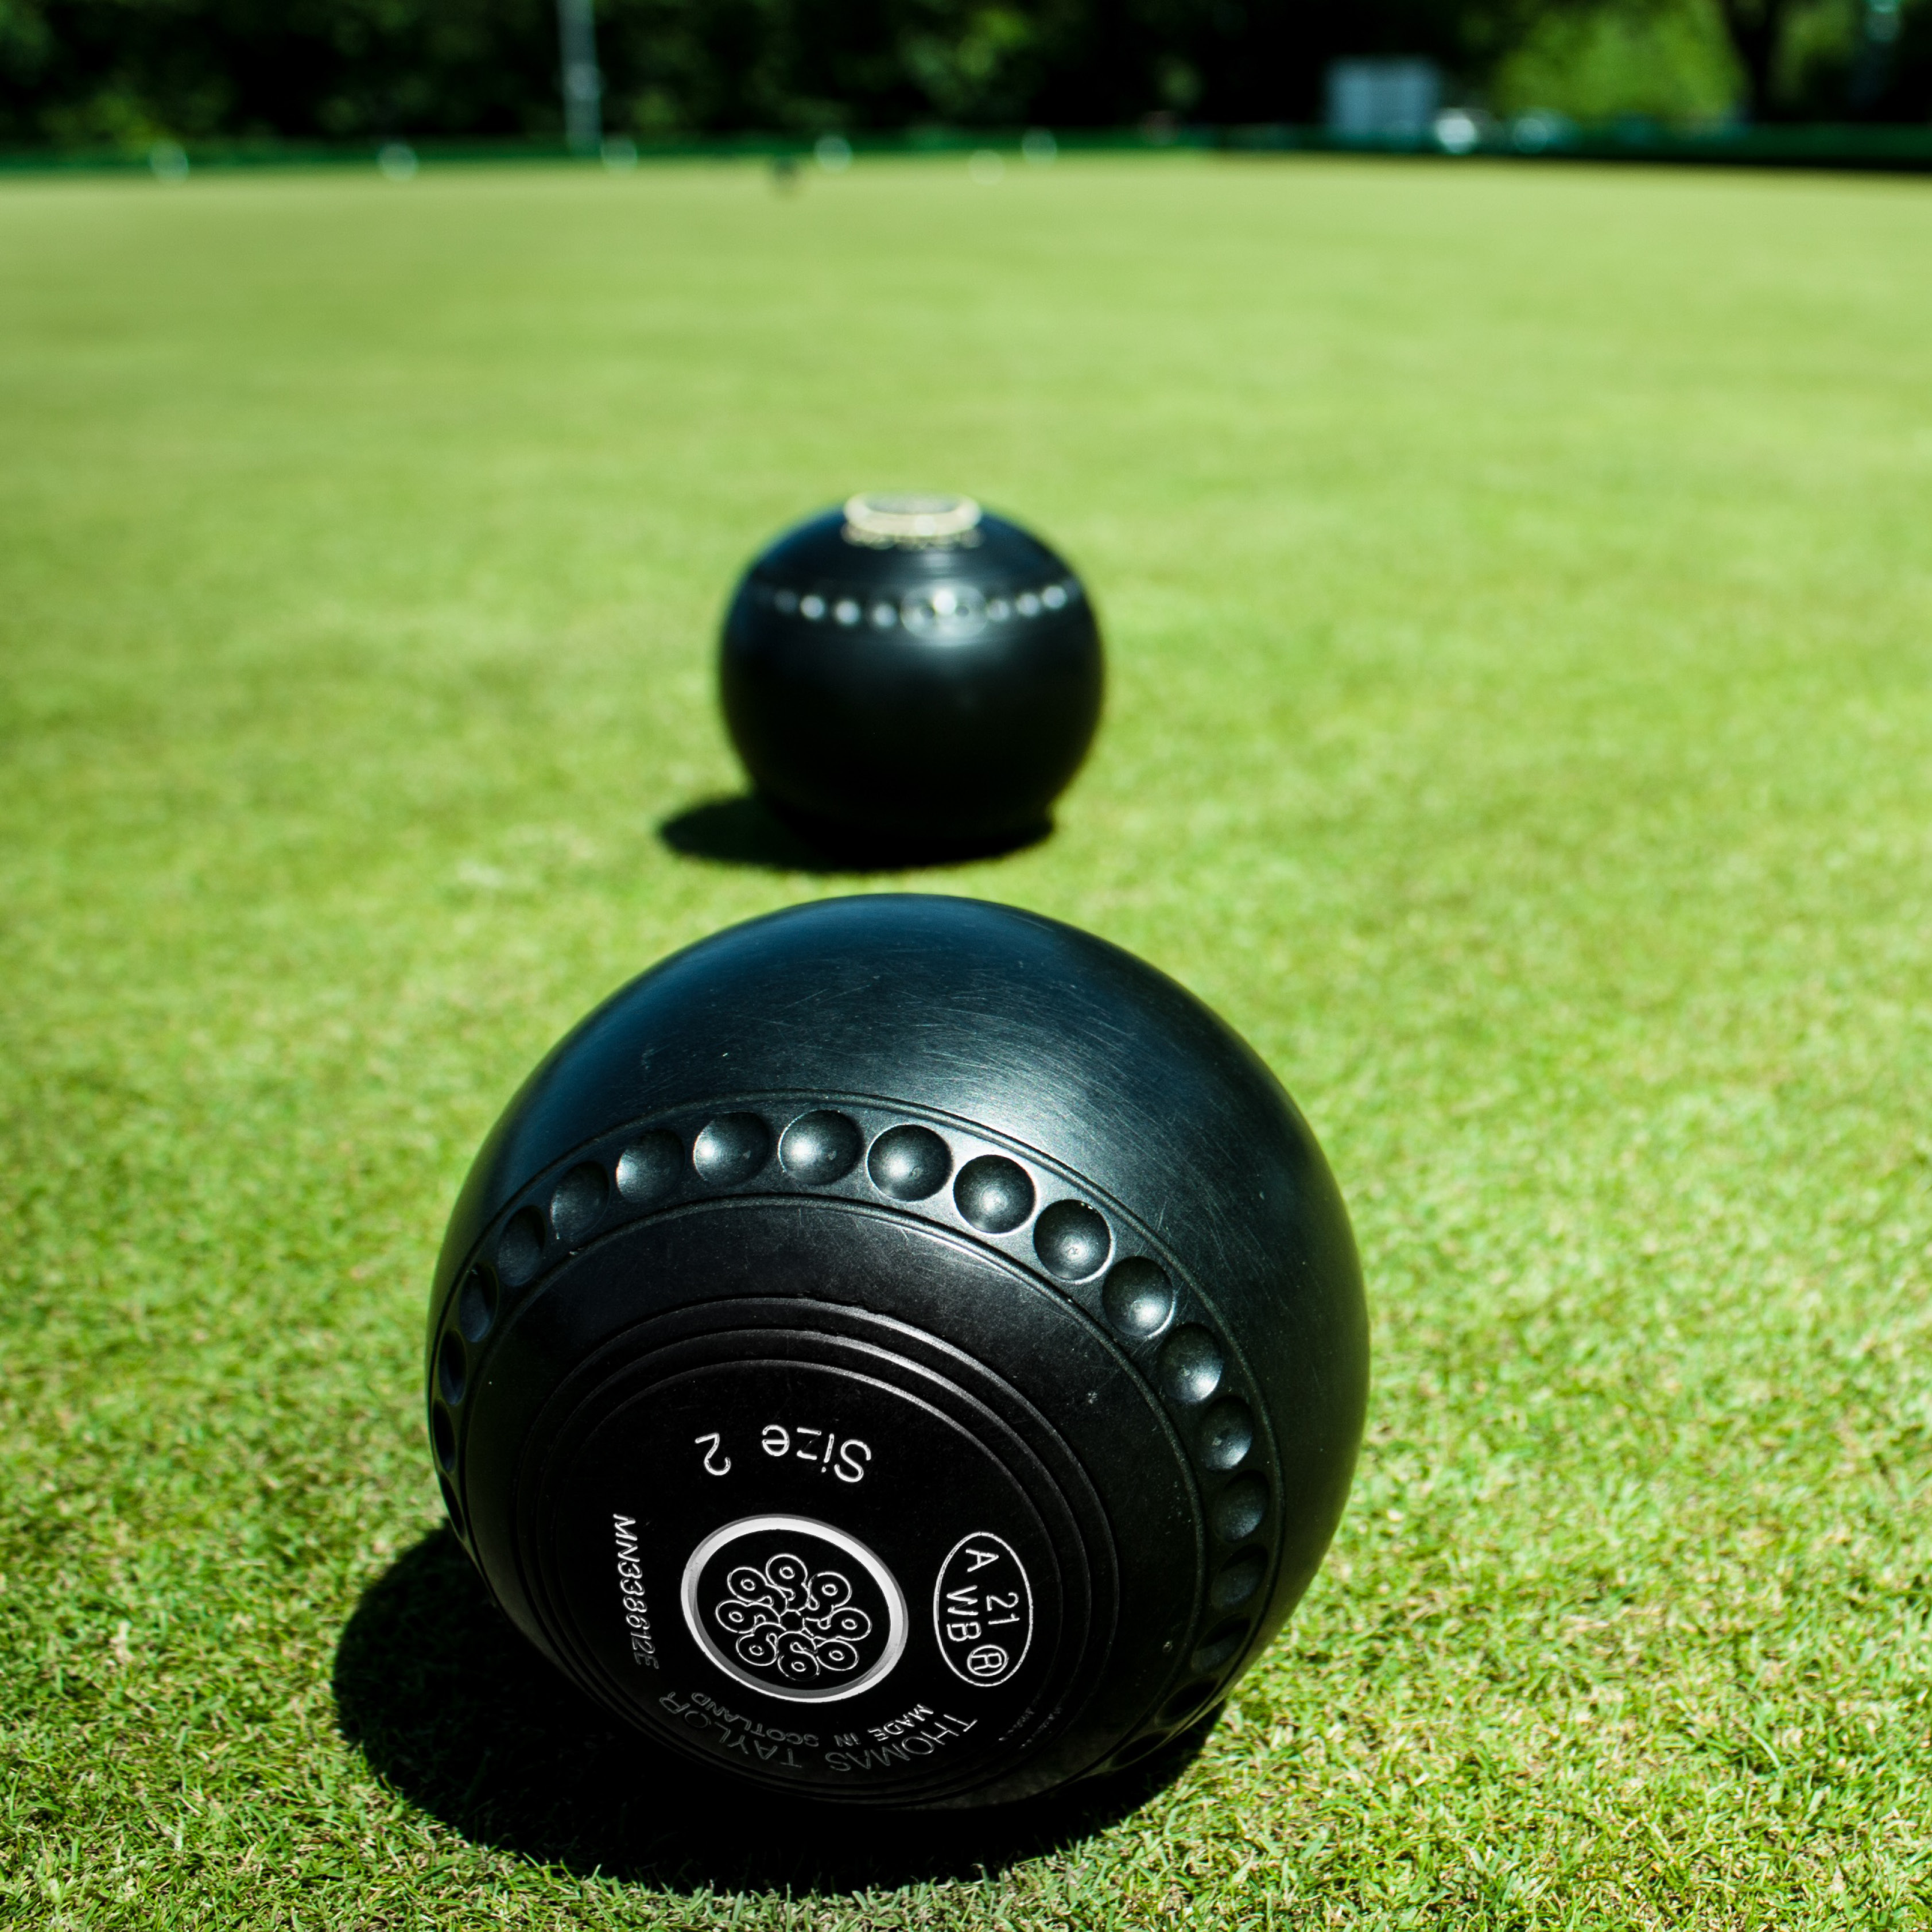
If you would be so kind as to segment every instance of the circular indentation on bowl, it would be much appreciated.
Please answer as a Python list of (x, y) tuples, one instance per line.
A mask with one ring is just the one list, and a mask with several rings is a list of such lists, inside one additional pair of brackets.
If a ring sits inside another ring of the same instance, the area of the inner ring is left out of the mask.
[(1197, 1438), (1200, 1458), (1208, 1467), (1218, 1469), (1234, 1468), (1244, 1460), (1254, 1444), (1254, 1418), (1245, 1403), (1231, 1396), (1215, 1403), (1204, 1416)]
[(496, 1304), (496, 1287), (487, 1270), (479, 1265), (472, 1268), (464, 1283), (458, 1298), (458, 1322), (465, 1338), (473, 1343), (482, 1340), (494, 1323)]
[(693, 1165), (701, 1178), (715, 1186), (737, 1185), (752, 1178), (764, 1167), (772, 1151), (771, 1133), (763, 1119), (749, 1112), (734, 1112), (716, 1118), (699, 1134), (693, 1150)]
[(450, 1522), (459, 1536), (465, 1534), (464, 1519), (453, 1486), (446, 1478), (439, 1474), (438, 1480), (442, 1496)]
[(1246, 1620), (1237, 1618), (1221, 1624), (1209, 1634), (1190, 1659), (1190, 1667), (1200, 1672), (1212, 1672), (1221, 1670), (1239, 1653), (1251, 1628)]
[(899, 602), (899, 619), (905, 630), (914, 636), (956, 642), (968, 639), (982, 630), (986, 622), (984, 595), (976, 586), (964, 583), (941, 584), (904, 593)]
[(1132, 1742), (1115, 1754), (1108, 1763), (1108, 1769), (1115, 1771), (1122, 1770), (1142, 1761), (1158, 1750), (1166, 1740), (1167, 1734), (1163, 1731), (1156, 1731)]
[(602, 1164), (586, 1161), (573, 1168), (555, 1190), (550, 1204), (550, 1222), (560, 1239), (574, 1246), (589, 1235), (602, 1216), (608, 1199), (609, 1185)]
[(1162, 1347), (1159, 1358), (1157, 1378), (1163, 1393), (1178, 1402), (1191, 1404), (1204, 1402), (1213, 1394), (1222, 1381), (1225, 1364), (1221, 1350), (1214, 1337), (1203, 1328), (1191, 1325), (1178, 1328)]
[(1210, 1682), (1200, 1682), (1190, 1684), (1171, 1698), (1160, 1713), (1159, 1721), (1166, 1725), (1177, 1725), (1200, 1711), (1214, 1688)]
[(1045, 1268), (1058, 1279), (1070, 1282), (1087, 1280), (1106, 1264), (1112, 1244), (1107, 1222), (1094, 1209), (1079, 1202), (1068, 1200), (1054, 1204), (1042, 1212), (1034, 1229), (1034, 1248)]
[(1139, 1340), (1157, 1334), (1172, 1317), (1174, 1298), (1172, 1285), (1164, 1271), (1155, 1263), (1143, 1257), (1132, 1257), (1118, 1262), (1109, 1272), (1103, 1293), (1103, 1306), (1109, 1322), (1124, 1336)]
[(441, 1340), (437, 1357), (437, 1382), (444, 1400), (454, 1407), (463, 1400), (466, 1381), (466, 1360), (462, 1340), (454, 1331), (446, 1331)]
[(1266, 1482), (1258, 1476), (1246, 1475), (1234, 1479), (1214, 1502), (1211, 1514), (1215, 1533), (1225, 1541), (1238, 1542), (1253, 1534), (1265, 1518), (1269, 1498)]
[(446, 1410), (440, 1406), (432, 1407), (431, 1424), (434, 1444), (437, 1460), (445, 1470), (453, 1469), (456, 1459), (456, 1442), (453, 1424)]
[(511, 1218), (499, 1238), (496, 1257), (496, 1272), (504, 1283), (512, 1287), (523, 1286), (535, 1275), (542, 1262), (545, 1237), (544, 1220), (534, 1208), (525, 1207)]
[(976, 1229), (990, 1234), (1005, 1234), (1022, 1226), (1032, 1212), (1036, 1197), (1030, 1179), (1018, 1164), (1002, 1156), (990, 1155), (975, 1158), (962, 1168), (954, 1187), (955, 1199), (962, 1216)]
[(616, 1176), (618, 1193), (628, 1204), (647, 1208), (665, 1199), (675, 1190), (682, 1166), (682, 1150), (677, 1137), (666, 1130), (656, 1130), (646, 1133), (626, 1148), (617, 1162)]
[(939, 1136), (923, 1126), (908, 1124), (887, 1130), (874, 1142), (868, 1160), (868, 1172), (874, 1184), (883, 1192), (896, 1199), (909, 1202), (927, 1198), (944, 1185), (951, 1171), (951, 1152)]
[(1209, 1600), (1216, 1610), (1233, 1610), (1247, 1602), (1260, 1586), (1266, 1573), (1268, 1562), (1266, 1552), (1250, 1550), (1234, 1558), (1217, 1572), (1210, 1587)]
[(843, 1113), (818, 1109), (797, 1118), (785, 1129), (778, 1147), (781, 1165), (789, 1175), (808, 1185), (826, 1185), (842, 1179), (856, 1166), (863, 1150), (863, 1136), (856, 1124)]

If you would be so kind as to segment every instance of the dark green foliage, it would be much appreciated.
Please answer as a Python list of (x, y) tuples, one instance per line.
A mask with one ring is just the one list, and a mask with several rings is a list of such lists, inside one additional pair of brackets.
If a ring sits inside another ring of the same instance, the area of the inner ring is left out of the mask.
[(1743, 108), (1756, 120), (1922, 122), (1932, 114), (1932, 6), (1924, 0), (1716, 0), (1744, 80)]
[[(603, 0), (597, 11), (609, 129), (646, 140), (748, 130), (800, 135), (916, 127), (1120, 127), (1153, 112), (1222, 124), (1318, 120), (1324, 69), (1336, 57), (1375, 53), (1430, 56), (1479, 95), (1500, 62), (1550, 13), (1670, 7), (1674, 0)], [(0, 141), (143, 144), (155, 138), (556, 136), (561, 130), (554, 0), (0, 0)], [(1745, 81), (1745, 106), (1758, 117), (1919, 120), (1932, 112), (1932, 0), (1714, 0)]]
[(426, 134), (525, 134), (557, 128), (556, 24), (550, 0), (0, 0), (0, 137), (87, 140), (262, 134), (348, 137), (404, 130)]
[[(610, 126), (646, 136), (752, 129), (802, 133), (915, 124), (1117, 126), (1156, 111), (1221, 123), (1318, 118), (1323, 70), (1338, 55), (1382, 52), (1433, 55), (1454, 72), (1478, 76), (1511, 40), (1526, 9), (1520, 0), (604, 0), (598, 16)], [(556, 132), (560, 124), (551, 0), (0, 0), (0, 139), (85, 141), (259, 134), (346, 138), (397, 134), (501, 136)]]
[[(1720, 25), (1735, 60), (1738, 84), (1738, 110), (1756, 122), (1923, 122), (1932, 115), (1932, 0), (1710, 0), (1709, 13)], [(1544, 10), (1641, 24), (1684, 12), (1685, 0), (1552, 0)]]
[[(1859, 26), (1836, 70), (1828, 70), (1824, 77), (1827, 89), (1834, 87), (1852, 112), (1861, 118), (1893, 122), (1923, 122), (1932, 118), (1932, 4), (1918, 0), (1916, 4), (1862, 8)], [(1811, 98), (1802, 96), (1797, 104), (1801, 112), (1811, 106)]]
[(1790, 16), (1796, 9), (1796, 0), (1718, 0), (1718, 10), (1746, 80), (1748, 105), (1761, 111), (1771, 99), (1777, 58)]

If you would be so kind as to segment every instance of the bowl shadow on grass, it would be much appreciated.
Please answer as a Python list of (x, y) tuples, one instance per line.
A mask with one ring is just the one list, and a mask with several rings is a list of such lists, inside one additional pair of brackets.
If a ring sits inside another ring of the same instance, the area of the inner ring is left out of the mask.
[(949, 844), (868, 838), (826, 830), (808, 836), (776, 812), (754, 793), (705, 800), (683, 808), (660, 822), (656, 830), (662, 844), (678, 856), (716, 863), (776, 872), (848, 875), (928, 868), (1004, 856), (1036, 845), (1052, 833), (1048, 820), (1019, 834)]
[(578, 1692), (526, 1642), (490, 1602), (465, 1552), (446, 1528), (424, 1538), (370, 1587), (346, 1627), (336, 1653), (333, 1685), (341, 1733), (391, 1789), (470, 1840), (534, 1860), (671, 1891), (839, 1892), (982, 1875), (1076, 1843), (1124, 1819), (1163, 1790), (1198, 1753), (1213, 1718), (1130, 1770), (1024, 1804), (965, 1812), (893, 1814), (768, 1796), (658, 1749)]

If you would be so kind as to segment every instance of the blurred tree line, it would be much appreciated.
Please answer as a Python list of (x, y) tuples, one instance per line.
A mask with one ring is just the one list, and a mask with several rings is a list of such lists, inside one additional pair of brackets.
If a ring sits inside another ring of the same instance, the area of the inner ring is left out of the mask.
[[(922, 125), (1119, 127), (1154, 112), (1218, 124), (1318, 122), (1325, 68), (1336, 57), (1394, 53), (1435, 58), (1463, 97), (1511, 110), (1537, 105), (1588, 118), (1635, 111), (1684, 117), (1738, 108), (1759, 118), (1924, 119), (1932, 115), (1932, 0), (598, 0), (606, 127), (646, 140), (751, 130), (802, 134)], [(257, 135), (328, 138), (554, 135), (561, 124), (554, 0), (0, 0), (0, 141), (70, 144)]]

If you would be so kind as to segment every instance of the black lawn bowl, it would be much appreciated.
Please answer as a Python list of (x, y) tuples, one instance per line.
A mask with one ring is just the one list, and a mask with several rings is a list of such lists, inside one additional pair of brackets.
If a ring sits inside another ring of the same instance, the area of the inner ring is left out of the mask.
[(732, 928), (646, 972), (588, 1018), (543, 1062), (488, 1140), (455, 1209), (439, 1268), (428, 1330), (429, 1424), (452, 1522), (503, 1610), (560, 1669), (614, 1712), (690, 1756), (795, 1794), (895, 1806), (958, 1806), (1018, 1798), (1144, 1759), (1210, 1710), (1282, 1624), (1317, 1570), (1344, 1504), (1363, 1422), (1368, 1354), (1363, 1289), (1345, 1207), (1313, 1137), (1281, 1087), (1236, 1035), (1188, 993), (1128, 953), (1047, 919), (974, 901), (907, 896), (836, 898)]
[(1103, 686), (1100, 638), (1090, 603), (1078, 577), (1036, 537), (961, 496), (868, 495), (799, 525), (757, 558), (738, 587), (724, 626), (721, 672), (722, 704), (732, 739), (756, 788), (776, 812), (817, 844), (859, 855), (926, 856), (1007, 847), (1037, 836), (1088, 752), (1099, 720)]

